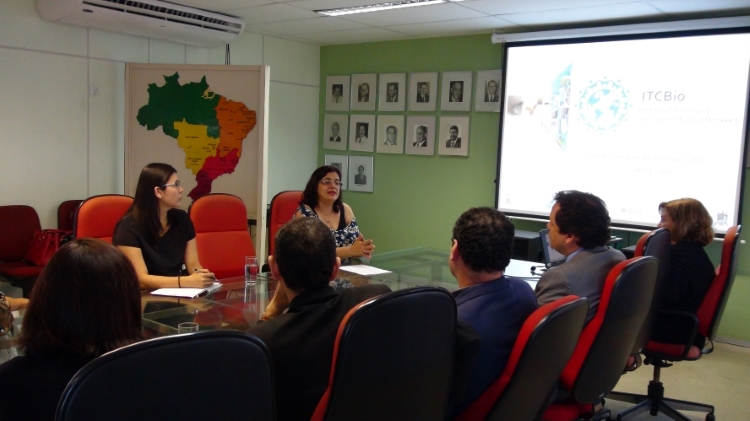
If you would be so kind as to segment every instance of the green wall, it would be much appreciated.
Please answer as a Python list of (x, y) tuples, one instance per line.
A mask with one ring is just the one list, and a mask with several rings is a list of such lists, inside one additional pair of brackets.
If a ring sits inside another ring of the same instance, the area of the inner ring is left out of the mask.
[[(457, 217), (471, 206), (494, 206), (499, 117), (497, 113), (470, 112), (471, 143), (468, 157), (423, 156), (334, 151), (323, 149), (326, 76), (365, 73), (408, 73), (412, 72), (484, 70), (499, 69), (502, 65), (502, 46), (491, 44), (490, 34), (481, 35), (328, 46), (321, 47), (318, 164), (323, 165), (325, 153), (374, 156), (374, 193), (344, 192), (344, 201), (352, 207), (365, 237), (374, 239), (378, 253), (425, 246), (446, 250), (450, 247), (451, 229)], [(723, 317), (718, 336), (750, 344), (750, 306), (744, 304), (750, 300), (750, 248), (740, 243), (738, 274)], [(745, 175), (743, 221), (750, 221), (750, 180)], [(515, 220), (516, 229), (539, 230), (545, 225), (539, 222)], [(613, 230), (613, 234), (625, 238), (624, 246), (636, 243), (641, 234)], [(348, 114), (373, 114), (435, 115), (439, 118), (442, 112), (438, 110), (434, 113), (403, 112), (397, 113), (352, 111)], [(718, 265), (722, 242), (716, 242), (706, 248), (714, 263)], [(463, 115), (467, 113), (446, 112), (445, 115)], [(665, 200), (671, 199), (665, 186)], [(659, 218), (655, 210), (654, 221)], [(748, 238), (744, 231), (741, 238)]]
[[(470, 112), (470, 144), (468, 157), (451, 157), (433, 156), (399, 155), (327, 150), (322, 148), (325, 110), (325, 96), (326, 76), (365, 73), (394, 73), (492, 70), (500, 68), (502, 63), (502, 47), (491, 43), (489, 34), (481, 35), (329, 46), (321, 47), (321, 78), (318, 163), (323, 165), (325, 153), (374, 156), (374, 193), (344, 192), (342, 197), (353, 209), (361, 229), (366, 237), (374, 239), (378, 253), (413, 247), (428, 246), (446, 250), (450, 247), (451, 229), (458, 216), (471, 206), (494, 206), (499, 113)], [(405, 115), (437, 115), (443, 115), (460, 116), (468, 113), (438, 112), (379, 112), (353, 111), (348, 114)]]

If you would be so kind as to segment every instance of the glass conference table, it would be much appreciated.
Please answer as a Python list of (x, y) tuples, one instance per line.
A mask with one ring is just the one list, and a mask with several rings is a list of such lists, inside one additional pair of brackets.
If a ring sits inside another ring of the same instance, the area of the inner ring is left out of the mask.
[[(143, 327), (146, 338), (175, 334), (179, 323), (196, 321), (200, 330), (223, 329), (245, 330), (256, 323), (274, 294), (277, 284), (270, 273), (261, 273), (253, 280), (242, 277), (224, 279), (222, 287), (205, 296), (192, 299), (154, 296), (148, 291), (142, 293)], [(426, 248), (418, 248), (375, 255), (371, 258), (352, 262), (356, 264), (367, 264), (390, 272), (381, 274), (364, 276), (348, 271), (346, 266), (342, 266), (337, 279), (331, 282), (331, 286), (338, 289), (373, 283), (387, 284), (393, 291), (418, 286), (436, 286), (452, 291), (458, 289), (458, 284), (448, 268), (448, 251)], [(531, 270), (532, 265), (538, 271), (542, 263), (513, 260), (506, 270), (507, 275), (522, 277), (534, 287), (539, 273)]]
[[(256, 324), (274, 294), (277, 284), (270, 273), (263, 273), (251, 280), (241, 277), (222, 279), (222, 287), (205, 296), (196, 298), (177, 298), (151, 295), (150, 291), (142, 291), (142, 317), (144, 337), (149, 338), (176, 334), (178, 324), (185, 322), (197, 322), (200, 330), (227, 329), (243, 331)], [(331, 282), (331, 286), (338, 289), (373, 283), (387, 284), (393, 291), (418, 286), (436, 286), (452, 291), (458, 289), (458, 284), (448, 268), (448, 251), (428, 248), (416, 248), (407, 250), (378, 254), (369, 259), (354, 260), (353, 264), (364, 264), (389, 271), (383, 274), (363, 276), (347, 271), (347, 266), (342, 266), (337, 279)], [(534, 287), (539, 273), (530, 269), (534, 267), (538, 272), (543, 263), (512, 260), (506, 271), (507, 275), (522, 277)], [(12, 338), (20, 334), (24, 311), (15, 312), (14, 333), (0, 338), (0, 364), (18, 354)]]

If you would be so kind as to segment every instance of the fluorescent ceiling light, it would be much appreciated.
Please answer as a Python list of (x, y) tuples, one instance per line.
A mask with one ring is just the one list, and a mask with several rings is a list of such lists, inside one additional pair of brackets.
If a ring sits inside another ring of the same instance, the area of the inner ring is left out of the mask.
[(333, 9), (315, 10), (315, 12), (328, 16), (337, 16), (360, 13), (373, 12), (394, 9), (410, 7), (431, 5), (452, 2), (458, 2), (464, 0), (401, 0), (403, 1), (398, 1), (382, 3), (370, 5), (341, 8)]

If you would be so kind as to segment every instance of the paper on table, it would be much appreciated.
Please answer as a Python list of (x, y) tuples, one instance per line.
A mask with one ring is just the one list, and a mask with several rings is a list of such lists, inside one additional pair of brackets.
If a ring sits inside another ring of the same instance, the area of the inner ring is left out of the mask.
[(348, 266), (344, 266), (340, 268), (343, 270), (365, 276), (382, 274), (386, 273), (390, 273), (390, 271), (377, 268), (372, 266), (366, 265), (352, 265)]
[(219, 282), (214, 282), (212, 285), (206, 288), (162, 288), (155, 290), (150, 293), (153, 295), (166, 296), (179, 297), (192, 298), (205, 295), (209, 293), (214, 291), (223, 285)]

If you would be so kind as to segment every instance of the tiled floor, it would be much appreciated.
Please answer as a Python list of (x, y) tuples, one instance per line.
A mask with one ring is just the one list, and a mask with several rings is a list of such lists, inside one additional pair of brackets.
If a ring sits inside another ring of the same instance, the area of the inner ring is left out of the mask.
[[(750, 420), (750, 349), (722, 343), (716, 343), (716, 348), (713, 353), (703, 356), (700, 360), (692, 362), (687, 361), (675, 363), (673, 367), (661, 369), (661, 380), (664, 385), (666, 397), (715, 405), (716, 421), (743, 421)], [(638, 370), (622, 376), (615, 390), (619, 391), (646, 394), (647, 386), (653, 375), (653, 366), (642, 365)], [(605, 406), (615, 413), (631, 405), (609, 400)], [(657, 421), (670, 419), (663, 415), (651, 417), (648, 412), (630, 420)], [(705, 420), (705, 413), (689, 413), (684, 413), (693, 420)]]

